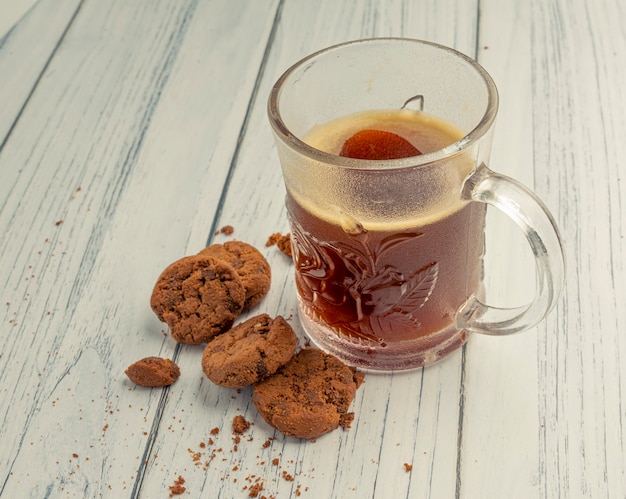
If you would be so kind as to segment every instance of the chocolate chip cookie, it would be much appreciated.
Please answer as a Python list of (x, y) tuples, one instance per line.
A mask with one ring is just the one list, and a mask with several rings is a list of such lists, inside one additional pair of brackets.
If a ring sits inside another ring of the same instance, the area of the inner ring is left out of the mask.
[(253, 386), (253, 402), (266, 422), (286, 435), (302, 438), (315, 438), (336, 428), (344, 421), (350, 421), (347, 411), (356, 393), (357, 383), (362, 380), (353, 368), (348, 367), (334, 357), (316, 349), (308, 348), (302, 350), (287, 364), (276, 373)]
[(202, 359), (202, 368), (207, 377), (217, 385), (232, 388), (238, 388), (251, 385), (274, 373), (291, 359), (297, 346), (297, 338), (292, 328), (283, 317), (279, 316), (273, 319), (266, 313), (253, 317), (211, 340), (205, 348)]
[(259, 251), (253, 246), (247, 243), (239, 241), (229, 241), (222, 244), (214, 244), (202, 250), (199, 254), (211, 256), (227, 262), (236, 270), (241, 279), (246, 293), (244, 305), (244, 310), (248, 310), (254, 306), (266, 295), (269, 290), (271, 282), (271, 270), (267, 261)]
[(170, 328), (172, 336), (177, 342), (189, 344), (200, 344), (205, 343), (215, 336), (228, 330), (242, 311), (245, 299), (245, 290), (238, 273), (231, 265), (219, 259), (206, 255), (196, 255), (181, 258), (167, 267), (159, 277), (154, 287), (150, 301), (152, 309), (161, 321), (167, 323)]

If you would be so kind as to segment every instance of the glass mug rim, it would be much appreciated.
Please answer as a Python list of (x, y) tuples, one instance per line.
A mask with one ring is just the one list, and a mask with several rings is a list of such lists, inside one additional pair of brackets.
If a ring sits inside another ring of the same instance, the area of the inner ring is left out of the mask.
[[(330, 165), (352, 170), (402, 170), (408, 168), (423, 167), (455, 156), (462, 153), (488, 133), (495, 120), (498, 109), (498, 94), (496, 85), (489, 73), (475, 60), (453, 48), (430, 41), (408, 38), (388, 37), (353, 40), (333, 45), (315, 52), (301, 59), (288, 68), (278, 79), (271, 89), (267, 105), (268, 120), (276, 134), (295, 151), (314, 160)], [(380, 43), (425, 45), (446, 52), (465, 63), (481, 77), (487, 90), (487, 106), (477, 125), (457, 141), (439, 150), (417, 156), (388, 160), (367, 160), (344, 157), (319, 150), (309, 145), (295, 135), (284, 122), (280, 110), (280, 95), (285, 84), (295, 72), (309, 62), (333, 52), (355, 45), (380, 44)]]

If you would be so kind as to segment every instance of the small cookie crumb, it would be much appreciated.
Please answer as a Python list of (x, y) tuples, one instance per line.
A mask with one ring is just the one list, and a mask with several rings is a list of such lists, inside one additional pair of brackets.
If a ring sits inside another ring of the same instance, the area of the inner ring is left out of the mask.
[(169, 485), (170, 493), (170, 497), (174, 497), (172, 496), (177, 495), (183, 494), (186, 490), (186, 486), (185, 488), (183, 485), (185, 483), (185, 479), (181, 476), (177, 476), (179, 477), (175, 480), (174, 485), (170, 486)]
[(357, 371), (356, 371), (354, 375), (354, 380), (356, 384), (357, 389), (359, 388), (364, 381), (365, 375), (363, 372)]
[(404, 463), (404, 467), (406, 472), (408, 473), (409, 472), (413, 469), (413, 467), (412, 465), (408, 463)]
[(340, 426), (344, 429), (349, 429), (355, 417), (354, 411), (349, 413), (347, 413), (340, 415), (340, 423), (339, 421)]
[(147, 387), (159, 387), (171, 385), (180, 377), (180, 370), (178, 365), (171, 360), (166, 358), (152, 357), (146, 357), (134, 363), (128, 367), (125, 373), (131, 381), (140, 386)]
[(215, 231), (214, 235), (219, 235), (220, 233), (226, 235), (231, 235), (235, 232), (233, 226), (229, 225), (226, 225)]
[(280, 233), (273, 233), (268, 239), (266, 243), (266, 247), (276, 245), (280, 251), (291, 258), (293, 257), (291, 242), (291, 238), (289, 233), (283, 235)]
[(233, 418), (232, 424), (233, 434), (242, 434), (250, 428), (251, 423), (246, 420), (242, 415), (238, 415)]
[(264, 486), (262, 482), (257, 482), (250, 487), (248, 496), (251, 497), (258, 497), (259, 493), (264, 490)]

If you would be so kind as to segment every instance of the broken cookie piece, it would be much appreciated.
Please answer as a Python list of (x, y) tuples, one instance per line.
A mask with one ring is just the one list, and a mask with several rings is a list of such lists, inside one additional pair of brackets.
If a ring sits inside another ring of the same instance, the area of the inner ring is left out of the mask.
[(245, 290), (245, 298), (243, 310), (248, 310), (257, 304), (269, 292), (271, 281), (271, 270), (269, 264), (263, 255), (253, 246), (247, 243), (240, 241), (229, 241), (223, 244), (213, 244), (202, 250), (199, 254), (213, 257), (224, 261), (233, 267), (238, 274), (241, 280)]
[(146, 357), (134, 363), (127, 368), (125, 373), (132, 382), (140, 386), (147, 387), (159, 387), (171, 385), (180, 377), (180, 370), (178, 365), (171, 360), (166, 358), (152, 357)]

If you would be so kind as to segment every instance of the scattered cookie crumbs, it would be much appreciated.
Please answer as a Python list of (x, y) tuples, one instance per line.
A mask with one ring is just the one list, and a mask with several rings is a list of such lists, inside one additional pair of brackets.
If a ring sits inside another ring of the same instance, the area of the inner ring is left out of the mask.
[(200, 460), (202, 456), (202, 452), (195, 452), (190, 449), (188, 449), (188, 451), (190, 454), (194, 463), (198, 463)]
[[(262, 476), (249, 473), (249, 469), (243, 465), (243, 461), (235, 459), (231, 463), (231, 467), (221, 477), (221, 481), (230, 481), (234, 484), (242, 483), (241, 490), (249, 497), (255, 497), (261, 499), (278, 499), (275, 494), (262, 494), (265, 489), (265, 482)], [(209, 437), (209, 444), (204, 441), (199, 442), (200, 451), (187, 450), (195, 466), (206, 472), (218, 455), (222, 454), (221, 461), (225, 463), (229, 461), (225, 453), (227, 449), (217, 448), (217, 436), (215, 441)], [(281, 464), (280, 458), (276, 456), (272, 459), (264, 460), (261, 455), (257, 455), (258, 466), (272, 465), (278, 467), (279, 475), (282, 479), (288, 482), (294, 482), (292, 495), (299, 498), (303, 492), (309, 491), (309, 487), (296, 483), (299, 476), (307, 476), (300, 471), (294, 473), (286, 470)], [(245, 427), (248, 422), (242, 417), (234, 416), (233, 440), (237, 442), (244, 442), (234, 428), (241, 424)], [(269, 437), (261, 447), (268, 448), (275, 437)], [(294, 460), (290, 460), (285, 464), (291, 467), (296, 464)], [(215, 445), (215, 448), (207, 449), (208, 445)], [(237, 450), (236, 445), (231, 454)], [(252, 441), (251, 437), (245, 441)], [(316, 471), (313, 467), (310, 472)], [(216, 435), (219, 430), (215, 428)], [(250, 474), (243, 475), (246, 471)]]
[(290, 234), (288, 233), (284, 235), (280, 233), (273, 233), (268, 239), (266, 243), (266, 247), (276, 245), (281, 252), (290, 257), (293, 257), (291, 242)]
[[(241, 473), (250, 472), (234, 454), (239, 448), (243, 440), (252, 441), (252, 437), (242, 437), (250, 428), (252, 423), (246, 420), (243, 415), (235, 415), (232, 421), (232, 440), (235, 446), (230, 450), (226, 447), (218, 449), (220, 428), (216, 427), (210, 430), (210, 437), (205, 441), (199, 443), (199, 451), (187, 449), (195, 466), (206, 471), (211, 463), (219, 456), (214, 464), (218, 464), (220, 460), (224, 462), (229, 461), (227, 452), (232, 456), (231, 467), (221, 479), (237, 483), (248, 496), (263, 499), (275, 499), (274, 495), (263, 495), (265, 484), (262, 477), (252, 474), (245, 476)], [(356, 416), (353, 412), (345, 412), (350, 403), (355, 391), (363, 382), (364, 374), (350, 368), (352, 381), (346, 398), (340, 397), (342, 401), (335, 427), (340, 426), (345, 429), (349, 429)], [(268, 464), (275, 465), (283, 480), (290, 482), (295, 482), (302, 473), (298, 471), (292, 474), (285, 470), (279, 457), (272, 458), (265, 452), (264, 455), (259, 455), (257, 465), (264, 466)], [(280, 251), (292, 258), (291, 238), (289, 233), (285, 234), (276, 233), (268, 238), (266, 246), (276, 245)], [(183, 485), (186, 481), (180, 475), (170, 488), (170, 497), (183, 493), (187, 490)], [(300, 497), (303, 491), (308, 491), (309, 487), (294, 483), (292, 492), (296, 496)], [(215, 233), (232, 234), (234, 230), (232, 226), (224, 226)], [(268, 437), (261, 445), (263, 449), (271, 448), (274, 438)], [(306, 435), (310, 442), (315, 442), (315, 435)], [(404, 466), (408, 473), (413, 468), (406, 462)], [(215, 260), (222, 261), (224, 255), (214, 255)], [(242, 261), (250, 263), (247, 255), (243, 255)], [(289, 435), (291, 431), (286, 432), (281, 429), (284, 434)], [(293, 465), (294, 461), (289, 461), (289, 467)], [(347, 371), (345, 378), (351, 378)], [(253, 384), (253, 396), (256, 389)], [(237, 393), (241, 393), (241, 389), (237, 388)], [(243, 282), (244, 276), (239, 275)], [(210, 338), (208, 343), (214, 339)]]
[(404, 463), (404, 467), (406, 472), (409, 473), (413, 468), (413, 466), (412, 465), (408, 463)]
[(172, 496), (177, 495), (183, 494), (186, 490), (186, 487), (183, 486), (184, 482), (185, 484), (185, 479), (181, 476), (179, 475), (172, 486), (169, 486), (170, 492), (170, 497), (174, 497)]
[(219, 235), (220, 233), (226, 235), (231, 235), (235, 232), (233, 226), (229, 225), (226, 225), (215, 231), (214, 235)]
[(263, 490), (264, 490), (264, 487), (262, 483), (257, 483), (250, 487), (249, 497), (258, 497), (259, 493)]

